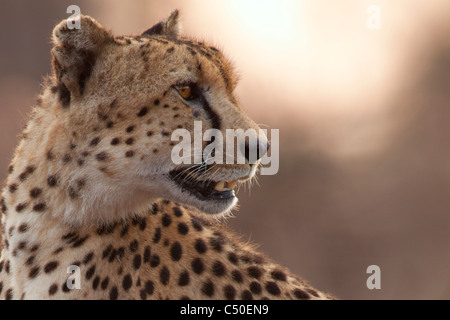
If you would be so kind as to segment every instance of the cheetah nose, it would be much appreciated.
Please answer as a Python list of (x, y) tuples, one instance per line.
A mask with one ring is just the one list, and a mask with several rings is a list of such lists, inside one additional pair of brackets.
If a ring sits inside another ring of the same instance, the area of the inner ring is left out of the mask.
[(244, 154), (245, 158), (249, 164), (253, 164), (257, 161), (261, 159), (268, 151), (270, 147), (270, 143), (265, 139), (262, 139), (264, 140), (258, 138), (256, 141), (256, 145), (252, 145), (247, 141), (245, 142), (244, 149)]

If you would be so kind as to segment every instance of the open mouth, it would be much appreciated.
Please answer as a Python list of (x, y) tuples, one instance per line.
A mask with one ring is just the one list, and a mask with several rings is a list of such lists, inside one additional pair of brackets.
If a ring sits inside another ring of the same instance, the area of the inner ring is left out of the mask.
[(239, 180), (224, 181), (202, 180), (198, 180), (193, 173), (188, 170), (181, 169), (179, 170), (173, 170), (168, 173), (170, 177), (181, 189), (190, 193), (195, 196), (201, 200), (229, 200), (236, 197), (234, 189), (235, 189)]

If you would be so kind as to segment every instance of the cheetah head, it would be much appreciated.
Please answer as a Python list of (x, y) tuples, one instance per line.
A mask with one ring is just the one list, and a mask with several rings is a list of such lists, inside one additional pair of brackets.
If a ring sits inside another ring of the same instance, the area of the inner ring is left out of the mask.
[[(67, 151), (62, 151), (61, 158), (66, 152), (74, 160), (66, 166), (73, 166), (71, 176), (66, 183), (65, 193), (69, 194), (76, 180), (83, 179), (83, 187), (79, 197), (73, 197), (74, 204), (78, 201), (83, 210), (89, 208), (105, 213), (103, 219), (148, 206), (151, 201), (161, 198), (193, 206), (208, 214), (221, 214), (230, 210), (238, 202), (234, 190), (237, 185), (254, 177), (261, 155), (267, 151), (267, 139), (263, 134), (258, 136), (256, 161), (250, 161), (248, 144), (233, 139), (236, 160), (240, 153), (247, 160), (243, 163), (211, 163), (202, 155), (197, 163), (177, 163), (173, 159), (174, 150), (182, 140), (174, 141), (174, 132), (181, 129), (193, 134), (200, 123), (200, 136), (210, 129), (226, 138), (226, 129), (252, 129), (259, 134), (259, 128), (242, 110), (233, 92), (237, 81), (230, 64), (219, 50), (208, 44), (179, 36), (178, 11), (174, 11), (170, 16), (138, 36), (114, 36), (91, 17), (80, 16), (81, 29), (69, 29), (66, 21), (61, 22), (53, 31), (53, 68), (52, 87), (43, 94), (52, 103), (46, 112), (51, 114), (45, 122), (50, 135)], [(195, 142), (193, 137), (189, 144), (196, 150), (203, 150), (213, 141), (201, 139), (200, 149), (194, 147)], [(45, 149), (56, 150), (47, 142), (44, 138)], [(230, 155), (224, 150), (224, 157)]]

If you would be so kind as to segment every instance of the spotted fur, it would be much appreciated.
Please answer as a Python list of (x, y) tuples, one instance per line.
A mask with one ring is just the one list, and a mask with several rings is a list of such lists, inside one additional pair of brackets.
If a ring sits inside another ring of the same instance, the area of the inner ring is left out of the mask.
[[(192, 130), (194, 120), (203, 121), (204, 129), (259, 128), (243, 112), (233, 94), (237, 82), (229, 63), (219, 50), (205, 43), (181, 37), (178, 30), (178, 10), (169, 17), (138, 36), (114, 36), (91, 17), (81, 16), (81, 30), (69, 30), (64, 20), (54, 28), (52, 56), (53, 75), (48, 79), (29, 120), (8, 171), (9, 175), (1, 196), (3, 250), (0, 259), (0, 299), (314, 299), (330, 298), (265, 257), (205, 216), (222, 212), (227, 208), (193, 199), (181, 191), (164, 175), (175, 167), (170, 158), (173, 145), (169, 135), (177, 128)], [(182, 101), (173, 88), (178, 83), (201, 82), (204, 93), (197, 108)], [(253, 177), (257, 164), (224, 165), (208, 176), (225, 180), (232, 176)], [(78, 266), (81, 273), (81, 289), (70, 289), (67, 282), (69, 266)]]

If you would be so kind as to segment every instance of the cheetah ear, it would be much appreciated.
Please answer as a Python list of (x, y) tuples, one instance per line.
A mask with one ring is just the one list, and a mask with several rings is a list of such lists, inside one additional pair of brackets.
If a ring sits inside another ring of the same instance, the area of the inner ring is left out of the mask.
[[(113, 36), (102, 26), (95, 20), (89, 16), (80, 15), (75, 21), (67, 19), (62, 21), (54, 28), (52, 38), (54, 46), (52, 50), (52, 68), (58, 82), (58, 87), (65, 92), (66, 102), (68, 97), (70, 102), (70, 96), (82, 96), (85, 84), (89, 77), (95, 64), (98, 55), (107, 43), (113, 42)], [(79, 29), (69, 29), (69, 26), (75, 26), (79, 21)]]
[(162, 21), (156, 24), (147, 30), (142, 33), (142, 36), (160, 35), (164, 35), (172, 37), (179, 37), (181, 25), (179, 21), (179, 10), (176, 9), (171, 13), (169, 17)]

